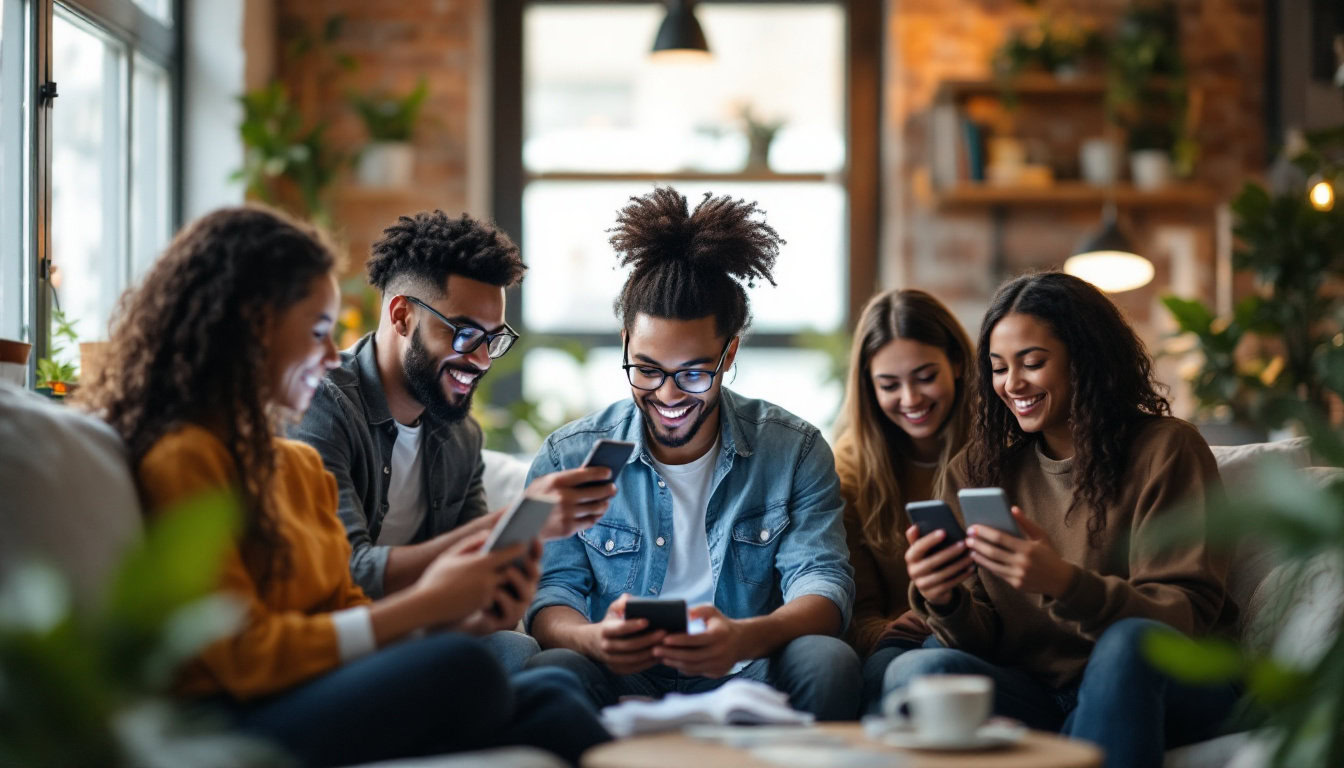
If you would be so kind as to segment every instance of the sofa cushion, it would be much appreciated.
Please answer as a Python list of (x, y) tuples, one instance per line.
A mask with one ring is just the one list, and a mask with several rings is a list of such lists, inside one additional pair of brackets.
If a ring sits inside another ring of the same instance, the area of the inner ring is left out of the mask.
[(0, 518), (6, 525), (0, 540), (0, 567), (29, 559), (43, 560), (70, 576), (76, 598), (84, 604), (101, 596), (108, 576), (130, 544), (139, 538), (142, 526), (139, 501), (121, 440), (107, 424), (68, 407), (57, 405), (35, 394), (0, 382), (0, 489)]

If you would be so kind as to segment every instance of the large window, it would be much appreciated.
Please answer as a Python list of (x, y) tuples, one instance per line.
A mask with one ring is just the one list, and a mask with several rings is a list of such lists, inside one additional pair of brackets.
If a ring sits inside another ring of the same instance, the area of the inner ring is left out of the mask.
[[(855, 125), (853, 68), (857, 54), (876, 56), (873, 47), (855, 51), (854, 40), (878, 29), (854, 30), (860, 2), (700, 2), (695, 8), (712, 52), (712, 61), (695, 64), (655, 62), (648, 55), (666, 6), (657, 2), (586, 3), (533, 1), (498, 4), (496, 45), (505, 51), (496, 69), (496, 219), (519, 240), (530, 271), (510, 313), (527, 338), (519, 383), (494, 395), (537, 404), (536, 425), (553, 426), (630, 394), (620, 371), (619, 329), (611, 307), (625, 277), (606, 238), (620, 206), (660, 184), (670, 184), (696, 204), (705, 192), (757, 201), (786, 243), (780, 254), (774, 287), (764, 284), (749, 290), (754, 322), (727, 384), (741, 394), (768, 399), (825, 428), (838, 408), (842, 385), (832, 374), (829, 340), (846, 332), (856, 294), (871, 291), (876, 201), (869, 195), (855, 199), (854, 163), (875, 163), (876, 124)], [(524, 450), (540, 435), (515, 434)], [(853, 145), (859, 127), (873, 140)], [(517, 83), (517, 102), (507, 90)]]
[[(0, 162), (4, 162), (4, 244), (0, 291), (3, 307), (0, 334), (33, 342), (36, 354), (79, 365), (79, 346), (52, 333), (60, 317), (72, 326), (79, 342), (104, 340), (115, 302), (169, 240), (176, 221), (175, 89), (179, 71), (175, 0), (69, 0), (4, 0), (4, 77), (0, 99)], [(9, 172), (9, 163), (16, 163), (27, 175)], [(23, 79), (12, 76), (11, 62), (16, 62)]]

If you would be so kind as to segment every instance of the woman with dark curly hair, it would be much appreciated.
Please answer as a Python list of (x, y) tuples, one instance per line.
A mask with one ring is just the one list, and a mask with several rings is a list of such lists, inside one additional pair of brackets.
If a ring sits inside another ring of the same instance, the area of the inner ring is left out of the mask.
[(908, 289), (886, 291), (870, 299), (858, 321), (851, 350), (845, 398), (836, 440), (835, 460), (845, 506), (844, 521), (851, 562), (855, 571), (856, 596), (848, 638), (864, 661), (864, 708), (876, 712), (886, 667), (900, 652), (921, 646), (928, 634), (927, 626), (908, 607), (909, 580), (902, 557), (906, 544), (902, 534), (909, 523), (904, 504), (940, 496), (947, 465), (967, 442), (974, 403), (971, 342), (961, 324), (939, 300), (924, 291)]
[[(1213, 456), (1195, 428), (1171, 415), (1143, 345), (1112, 302), (1090, 284), (1059, 272), (1021, 276), (999, 289), (983, 322), (976, 356), (981, 400), (970, 445), (948, 469), (943, 498), (955, 507), (958, 489), (998, 485), (1016, 505), (1011, 510), (1022, 537), (982, 525), (971, 525), (965, 542), (934, 552), (944, 534), (907, 530), (911, 605), (929, 623), (939, 646), (900, 655), (888, 670), (884, 688), (894, 690), (925, 673), (987, 674), (996, 680), (996, 712), (1103, 746), (1108, 767), (1161, 765), (1164, 749), (1210, 737), (1229, 712), (1237, 696), (1232, 685), (1199, 687), (1178, 683), (1150, 667), (1141, 653), (1142, 637), (1156, 630), (1198, 635), (1229, 630), (1236, 613), (1225, 592), (1226, 566), (1200, 544), (1175, 550), (1157, 547), (1150, 534), (1154, 524), (1173, 514), (1201, 517), (1220, 479)], [(965, 568), (976, 568), (967, 582)]]
[(482, 553), (483, 534), (441, 554), (412, 587), (372, 603), (352, 580), (348, 565), (350, 548), (336, 515), (337, 487), (313, 448), (277, 436), (278, 416), (303, 412), (337, 355), (330, 335), (339, 304), (332, 253), (313, 230), (261, 207), (218, 210), (183, 228), (138, 287), (123, 298), (111, 338), (118, 355), (85, 390), (84, 401), (115, 428), (127, 443), (144, 505), (152, 517), (202, 492), (232, 491), (241, 501), (244, 523), (238, 546), (223, 563), (222, 588), (246, 606), (245, 619), (235, 635), (210, 646), (179, 674), (180, 693), (226, 708), (241, 729), (278, 743), (307, 765), (346, 764), (507, 744), (543, 746), (575, 762), (584, 748), (608, 738), (582, 700), (569, 692), (578, 682), (555, 669), (509, 679), (478, 640), (447, 632), (392, 644), (419, 630), (452, 626), (491, 605), (506, 588), (532, 590), (539, 547)]

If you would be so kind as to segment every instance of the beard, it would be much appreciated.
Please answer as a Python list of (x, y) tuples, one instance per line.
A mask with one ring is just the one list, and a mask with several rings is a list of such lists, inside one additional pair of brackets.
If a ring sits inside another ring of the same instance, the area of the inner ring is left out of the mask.
[[(403, 360), (403, 375), (407, 389), (433, 418), (451, 424), (461, 421), (470, 413), (472, 397), (475, 391), (475, 382), (471, 391), (461, 396), (457, 402), (450, 401), (440, 382), (443, 371), (424, 347), (417, 327), (413, 332), (409, 348)], [(478, 373), (476, 367), (456, 366), (461, 370)]]
[(700, 413), (681, 436), (669, 435), (664, 432), (656, 417), (652, 412), (653, 406), (643, 399), (639, 401), (639, 409), (644, 419), (648, 433), (661, 445), (668, 448), (676, 448), (686, 445), (697, 435), (699, 430), (709, 417), (713, 415), (719, 406), (719, 397), (709, 400), (701, 400)]

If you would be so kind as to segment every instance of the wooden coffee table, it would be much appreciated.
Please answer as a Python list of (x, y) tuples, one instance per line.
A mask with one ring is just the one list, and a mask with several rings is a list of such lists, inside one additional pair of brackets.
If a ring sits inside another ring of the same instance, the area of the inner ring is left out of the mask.
[[(856, 746), (901, 756), (900, 765), (916, 768), (1099, 768), (1102, 764), (1102, 751), (1090, 744), (1066, 739), (1049, 733), (1033, 731), (1019, 744), (1007, 748), (978, 752), (938, 752), (901, 749), (866, 739), (859, 723), (828, 723), (817, 726), (825, 732), (839, 734)], [(693, 739), (677, 731), (616, 741), (589, 750), (581, 759), (582, 768), (780, 768), (777, 764), (756, 759), (746, 750)]]

